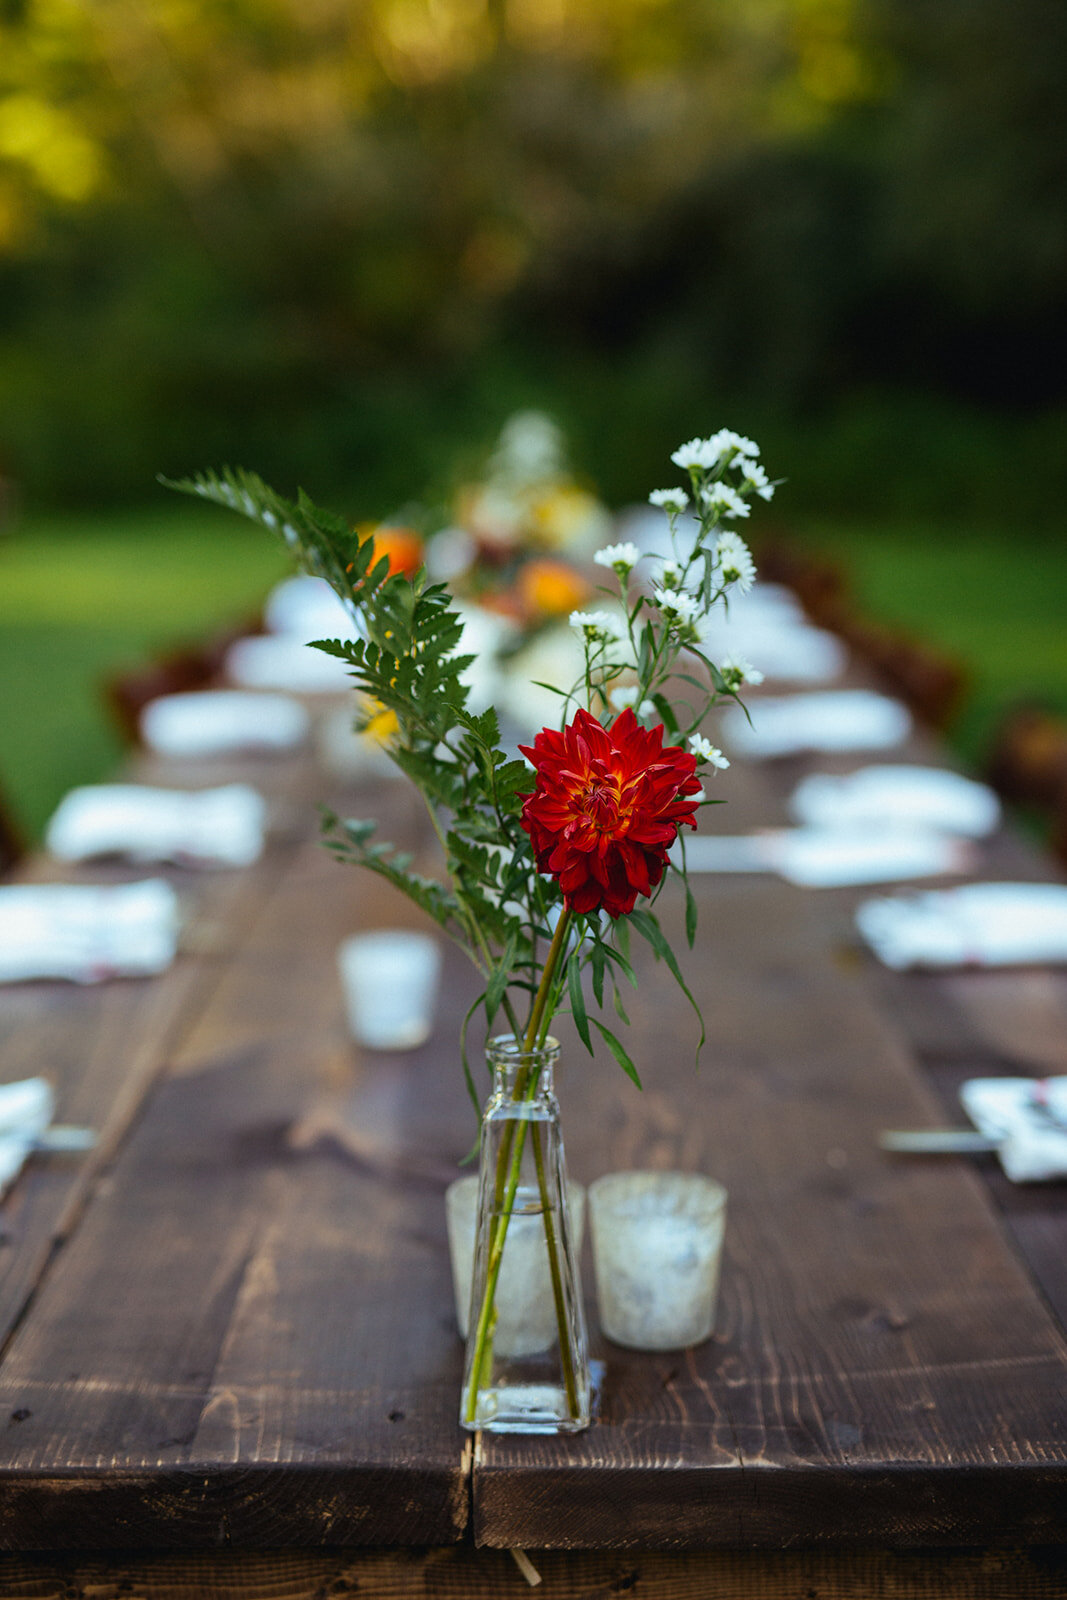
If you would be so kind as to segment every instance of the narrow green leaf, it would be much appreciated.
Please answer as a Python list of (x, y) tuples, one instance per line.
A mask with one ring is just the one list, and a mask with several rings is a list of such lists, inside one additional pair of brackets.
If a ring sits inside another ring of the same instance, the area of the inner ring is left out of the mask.
[(694, 946), (697, 929), (698, 915), (697, 904), (686, 876), (685, 881), (685, 924), (687, 941), (691, 950)]
[(460, 1031), (461, 1061), (468, 1093), (480, 1121), (482, 1110), (481, 1102), (474, 1081), (467, 1053), (466, 1044), (468, 1027), (475, 1010), (482, 1004), (486, 997), (484, 991), (472, 1002), (463, 1019)]
[(639, 1089), (643, 1087), (635, 1066), (632, 1060), (619, 1040), (612, 1032), (595, 1018), (592, 1018), (593, 1023), (601, 1034), (618, 1063), (627, 1075)]
[(589, 1031), (589, 1025), (582, 988), (579, 956), (577, 950), (570, 955), (567, 966), (567, 981), (572, 1013), (578, 1034), (589, 1053), (593, 1055), (593, 1047)]
[(490, 1027), (504, 997), (516, 952), (517, 936), (514, 930), (510, 936), (501, 958), (493, 970), (485, 993), (485, 1004), (487, 1023)]
[(598, 1007), (603, 1008), (604, 981), (607, 962), (603, 942), (598, 938), (593, 942), (591, 954), (592, 980), (593, 993)]

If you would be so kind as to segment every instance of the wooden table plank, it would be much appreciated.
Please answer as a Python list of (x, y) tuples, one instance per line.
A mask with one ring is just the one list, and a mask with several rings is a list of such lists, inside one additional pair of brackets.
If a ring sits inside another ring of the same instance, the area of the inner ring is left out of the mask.
[[(710, 1029), (705, 1068), (692, 1077), (684, 1006), (671, 998), (669, 977), (658, 972), (633, 1007), (632, 1054), (650, 1069), (643, 1099), (601, 1064), (580, 1066), (567, 1081), (564, 1121), (570, 1167), (581, 1180), (628, 1166), (676, 1166), (708, 1171), (728, 1185), (730, 1201), (721, 1312), (714, 1341), (677, 1357), (627, 1354), (609, 1345), (601, 1420), (588, 1434), (566, 1441), (481, 1437), (474, 1465), (474, 1530), (479, 1543), (497, 1546), (697, 1548), (714, 1544), (864, 1543), (967, 1544), (990, 1537), (1035, 1542), (1067, 1538), (1067, 1343), (1000, 1229), (980, 1175), (963, 1162), (904, 1164), (876, 1150), (878, 1128), (933, 1124), (944, 1117), (922, 1068), (867, 986), (863, 962), (849, 955), (851, 903), (754, 876), (702, 879), (699, 958), (689, 963)], [(774, 820), (775, 786), (760, 769), (736, 769), (727, 832), (755, 814)]]
[(131, 766), (129, 779), (181, 788), (233, 781), (250, 781), (270, 798), (272, 829), (263, 859), (244, 871), (202, 871), (96, 863), (73, 866), (38, 856), (23, 864), (18, 881), (113, 883), (151, 876), (165, 876), (177, 890), (186, 920), (180, 953), (173, 969), (155, 978), (119, 980), (91, 986), (44, 982), (0, 986), (0, 1082), (43, 1073), (57, 1090), (57, 1119), (97, 1130), (98, 1147), (79, 1158), (33, 1159), (3, 1203), (0, 1261), (0, 1349), (15, 1327), (55, 1249), (72, 1231), (97, 1179), (113, 1159), (176, 1041), (217, 981), (227, 956), (293, 850), (296, 839), (314, 828), (308, 764), (303, 755), (277, 760), (251, 758), (223, 763), (176, 764), (141, 755)]
[[(716, 1552), (712, 1555), (584, 1552), (532, 1552), (541, 1600), (726, 1600), (930, 1600), (1061, 1600), (1067, 1586), (1067, 1559), (1062, 1551), (871, 1552)], [(114, 1600), (126, 1594), (141, 1600), (323, 1600), (324, 1596), (364, 1595), (385, 1600), (518, 1600), (531, 1591), (508, 1553), (463, 1547), (339, 1552), (154, 1556), (134, 1553), (105, 1558), (41, 1556), (0, 1557), (0, 1595), (6, 1600)]]
[[(0, 1502), (0, 1542), (15, 1547), (99, 1548), (118, 1543), (211, 1544), (442, 1542), (460, 1537), (466, 1518), (466, 1486), (456, 1412), (461, 1353), (451, 1327), (440, 1187), (360, 1170), (329, 1152), (294, 1153), (285, 1138), (319, 1093), (335, 1084), (339, 1059), (347, 1054), (333, 950), (344, 932), (407, 914), (370, 880), (341, 872), (317, 845), (308, 845), (284, 875), (170, 1065), (111, 1177), (50, 1275), (0, 1372), (0, 1414), (24, 1414), (4, 1439), (5, 1494)], [(410, 1093), (425, 1104), (436, 1080), (412, 1074)], [(71, 1474), (78, 1474), (83, 1493), (71, 1494)]]

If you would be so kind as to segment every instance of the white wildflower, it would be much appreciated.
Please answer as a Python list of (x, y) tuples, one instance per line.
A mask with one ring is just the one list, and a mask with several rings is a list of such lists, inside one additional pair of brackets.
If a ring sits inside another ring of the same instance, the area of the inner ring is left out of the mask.
[(646, 699), (637, 704), (639, 685), (613, 687), (608, 694), (609, 703), (614, 711), (622, 711), (628, 707), (634, 710), (636, 717), (645, 718), (655, 713), (656, 709), (653, 701)]
[(720, 565), (720, 574), (722, 582), (727, 585), (735, 585), (737, 593), (744, 594), (751, 590), (756, 574), (756, 568), (750, 551), (744, 541), (735, 532), (727, 531), (718, 536), (716, 552)]
[(736, 690), (743, 682), (756, 686), (764, 682), (764, 674), (756, 668), (738, 653), (729, 653), (723, 659), (720, 665), (720, 672), (729, 689)]
[(763, 467), (757, 462), (743, 461), (738, 463), (743, 472), (743, 486), (746, 490), (753, 491), (762, 499), (769, 502), (773, 497), (776, 488), (770, 481)]
[(655, 604), (670, 618), (685, 624), (692, 623), (699, 610), (699, 603), (698, 599), (682, 590), (655, 587), (652, 596)]
[[(731, 451), (737, 458), (754, 458), (759, 456), (760, 448), (756, 442), (728, 429), (721, 429), (707, 442), (717, 447), (720, 458)], [(738, 459), (735, 464), (740, 465), (742, 459)]]
[(682, 569), (676, 561), (670, 558), (663, 560), (660, 577), (660, 584), (662, 588), (672, 590), (679, 588), (682, 576)]
[(703, 470), (709, 470), (717, 464), (721, 452), (713, 440), (694, 438), (674, 451), (671, 456), (672, 462), (685, 470), (696, 468)]
[(618, 640), (621, 636), (621, 625), (619, 619), (604, 611), (585, 612), (577, 610), (569, 615), (569, 624), (588, 642), (602, 642)]
[(613, 569), (622, 576), (630, 572), (640, 559), (640, 550), (631, 541), (606, 546), (594, 552), (592, 559), (594, 563)]
[(706, 487), (702, 492), (703, 503), (709, 508), (718, 511), (725, 516), (747, 518), (750, 514), (750, 509), (740, 494), (732, 486), (720, 481)]
[(653, 490), (648, 497), (649, 503), (654, 506), (670, 512), (681, 513), (685, 511), (689, 503), (689, 496), (684, 490), (680, 489), (669, 488)]
[(727, 769), (730, 765), (729, 760), (724, 756), (723, 752), (700, 734), (691, 734), (688, 741), (691, 753), (695, 756), (698, 764), (708, 764), (717, 769)]

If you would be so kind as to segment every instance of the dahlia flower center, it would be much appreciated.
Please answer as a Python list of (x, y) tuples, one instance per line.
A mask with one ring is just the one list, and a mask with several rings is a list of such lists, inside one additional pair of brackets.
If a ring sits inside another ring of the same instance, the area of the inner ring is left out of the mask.
[(594, 779), (588, 784), (580, 798), (580, 808), (596, 827), (605, 832), (615, 832), (629, 815), (629, 809), (623, 809), (619, 781), (614, 775), (605, 774)]

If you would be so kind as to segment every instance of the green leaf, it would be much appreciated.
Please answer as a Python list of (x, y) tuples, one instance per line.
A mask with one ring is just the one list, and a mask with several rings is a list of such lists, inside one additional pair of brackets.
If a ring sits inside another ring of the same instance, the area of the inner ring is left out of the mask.
[(595, 1018), (592, 1018), (593, 1023), (604, 1038), (616, 1060), (623, 1070), (639, 1089), (643, 1087), (634, 1063), (617, 1037), (606, 1027)]
[(517, 930), (513, 930), (498, 963), (493, 969), (485, 995), (485, 1004), (487, 1024), (491, 1027), (504, 996), (515, 958), (518, 939)]
[(679, 726), (674, 711), (666, 697), (660, 692), (656, 692), (651, 697), (669, 734), (673, 737), (678, 736)]
[(685, 880), (685, 924), (687, 941), (691, 950), (694, 946), (697, 929), (698, 915), (697, 903), (692, 893), (687, 876)]
[(593, 1055), (593, 1047), (589, 1030), (589, 1025), (582, 988), (579, 953), (576, 949), (570, 956), (567, 966), (567, 976), (568, 990), (573, 1018), (580, 1038), (589, 1053)]
[(487, 997), (484, 991), (472, 1002), (465, 1015), (461, 1024), (460, 1035), (461, 1061), (468, 1093), (478, 1117), (481, 1118), (482, 1108), (473, 1077), (466, 1048), (466, 1041), (469, 1024), (474, 1013)]
[(597, 938), (592, 945), (591, 960), (593, 993), (598, 1007), (603, 1008), (604, 981), (607, 961), (602, 940)]

